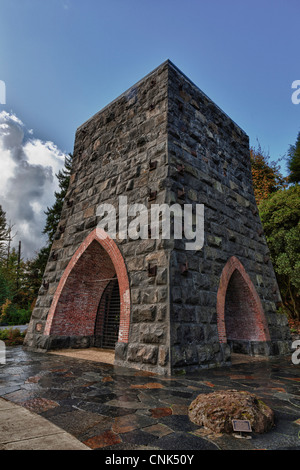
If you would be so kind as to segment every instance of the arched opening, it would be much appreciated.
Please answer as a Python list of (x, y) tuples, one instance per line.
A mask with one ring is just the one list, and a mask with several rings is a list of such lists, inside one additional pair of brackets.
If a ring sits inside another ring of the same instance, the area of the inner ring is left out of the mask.
[(54, 315), (50, 333), (54, 335), (75, 336), (92, 336), (94, 333), (94, 325), (98, 306), (103, 293), (107, 285), (116, 274), (114, 266), (109, 256), (102, 246), (95, 239), (87, 248), (78, 260), (70, 273), (62, 291), (56, 306), (56, 310)]
[(225, 325), (227, 338), (227, 342), (230, 344), (233, 351), (239, 349), (238, 344), (239, 341), (255, 341), (259, 340), (260, 332), (260, 328), (256, 318), (256, 303), (250, 290), (239, 271), (236, 269), (233, 273), (228, 284), (225, 300)]
[(217, 298), (217, 316), (219, 339), (220, 343), (229, 343), (232, 352), (242, 353), (254, 355), (261, 353), (264, 354), (264, 348), (260, 346), (270, 340), (268, 328), (263, 309), (260, 300), (252, 282), (241, 263), (236, 257), (231, 257), (227, 263), (222, 272)]
[[(130, 316), (130, 301), (128, 276), (123, 258), (116, 244), (103, 230), (95, 229), (86, 239), (73, 256), (62, 277), (55, 293), (46, 323), (44, 334), (54, 337), (65, 337), (76, 338), (89, 337), (94, 339), (89, 343), (98, 347), (114, 348), (116, 342), (128, 343)], [(110, 331), (111, 325), (114, 333)]]

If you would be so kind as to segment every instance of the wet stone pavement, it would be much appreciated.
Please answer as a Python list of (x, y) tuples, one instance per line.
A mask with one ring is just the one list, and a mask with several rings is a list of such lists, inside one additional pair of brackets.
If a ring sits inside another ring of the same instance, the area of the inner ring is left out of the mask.
[[(290, 357), (234, 364), (229, 368), (203, 370), (197, 373), (173, 377), (164, 377), (138, 370), (122, 368), (100, 363), (51, 354), (43, 354), (27, 352), (20, 347), (7, 348), (6, 365), (0, 365), (0, 396), (35, 412), (74, 436), (80, 441), (92, 449), (111, 450), (237, 450), (265, 449), (270, 450), (300, 449), (300, 365), (293, 365)], [(197, 426), (190, 422), (187, 413), (188, 406), (199, 394), (222, 389), (246, 390), (256, 394), (274, 410), (276, 418), (276, 425), (270, 432), (262, 435), (253, 434), (251, 440), (237, 439), (231, 435), (217, 435)]]

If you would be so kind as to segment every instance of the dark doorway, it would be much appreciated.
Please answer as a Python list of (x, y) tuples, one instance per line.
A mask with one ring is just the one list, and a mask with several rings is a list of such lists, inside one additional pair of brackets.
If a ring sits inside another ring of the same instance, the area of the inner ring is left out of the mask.
[(120, 300), (119, 287), (117, 279), (113, 279), (107, 285), (102, 295), (98, 308), (95, 325), (95, 343), (97, 347), (108, 349), (115, 349), (115, 344), (118, 340), (119, 327), (120, 321)]
[(257, 305), (251, 292), (245, 281), (238, 270), (235, 270), (232, 275), (228, 284), (225, 303), (225, 320), (227, 340), (231, 347), (232, 352), (245, 353), (249, 353), (250, 343), (258, 340), (260, 331), (258, 319)]

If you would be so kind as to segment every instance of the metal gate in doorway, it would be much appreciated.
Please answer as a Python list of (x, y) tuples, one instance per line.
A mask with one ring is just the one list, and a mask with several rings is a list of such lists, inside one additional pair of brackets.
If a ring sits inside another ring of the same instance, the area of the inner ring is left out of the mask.
[(118, 340), (120, 317), (120, 298), (118, 280), (113, 278), (106, 287), (102, 295), (98, 308), (95, 326), (95, 331), (96, 343), (98, 347), (106, 349), (115, 349), (115, 344)]

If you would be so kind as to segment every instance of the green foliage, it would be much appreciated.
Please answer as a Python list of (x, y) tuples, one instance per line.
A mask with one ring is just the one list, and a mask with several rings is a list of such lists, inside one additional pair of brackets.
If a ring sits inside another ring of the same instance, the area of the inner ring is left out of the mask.
[(8, 259), (0, 267), (0, 324), (5, 324), (18, 325), (28, 323), (30, 318), (31, 310), (32, 310), (31, 306), (35, 300), (36, 294), (30, 285), (28, 274), (27, 264), (21, 260), (18, 264), (18, 256), (15, 249), (13, 249)]
[(300, 186), (297, 184), (287, 189), (278, 191), (262, 202), (259, 207), (260, 214), (275, 271), (276, 273), (284, 304), (289, 310), (293, 318), (300, 319), (300, 218)]
[(19, 329), (8, 328), (10, 329), (6, 329), (0, 330), (0, 340), (4, 341), (6, 345), (10, 346), (14, 345), (18, 345), (23, 343), (25, 335), (25, 332), (21, 333)]
[(70, 179), (70, 175), (72, 166), (72, 161), (73, 157), (71, 153), (65, 159), (65, 165), (63, 169), (58, 172), (57, 176), (59, 184), (59, 191), (55, 193), (55, 201), (52, 207), (47, 209), (45, 212), (46, 216), (46, 222), (45, 227), (43, 233), (48, 236), (48, 243), (51, 245), (53, 242), (54, 238), (60, 218), (61, 213), (63, 204), (68, 188)]
[(23, 325), (29, 323), (31, 314), (31, 310), (21, 309), (16, 305), (12, 305), (8, 312), (7, 321), (8, 325)]
[(10, 285), (12, 289), (16, 289), (18, 281), (19, 276), (23, 274), (23, 261), (19, 267), (18, 264), (18, 254), (15, 248), (13, 248), (10, 253), (5, 263), (5, 275), (10, 284)]
[(288, 152), (288, 168), (290, 173), (289, 176), (289, 183), (299, 183), (300, 181), (300, 133), (299, 131), (295, 145), (291, 145)]
[(284, 188), (287, 184), (286, 178), (282, 176), (278, 162), (271, 161), (270, 156), (263, 151), (258, 144), (258, 148), (251, 147), (250, 152), (250, 156), (252, 176), (252, 180), (255, 198), (258, 205), (272, 194), (280, 189)]
[[(26, 271), (26, 275), (24, 279), (22, 290), (23, 294), (23, 306), (28, 305), (32, 305), (38, 294), (39, 289), (40, 289), (45, 268), (49, 256), (50, 250), (50, 246), (42, 248), (36, 255), (33, 259), (27, 261), (25, 267)], [(25, 293), (27, 296), (27, 301), (25, 301)]]
[(6, 250), (6, 244), (8, 240), (8, 229), (6, 219), (6, 215), (2, 208), (1, 204), (0, 206), (0, 260), (3, 260), (5, 256)]
[(7, 299), (11, 299), (11, 289), (10, 284), (7, 278), (4, 273), (3, 268), (2, 270), (0, 266), (0, 309)]
[(24, 309), (20, 308), (17, 304), (15, 304), (9, 301), (3, 304), (1, 310), (2, 314), (0, 317), (0, 324), (5, 325), (23, 325), (29, 323), (31, 314), (31, 309)]
[(14, 248), (10, 250), (7, 244), (11, 236), (11, 228), (7, 227), (6, 220), (6, 215), (0, 205), (0, 324), (5, 325), (20, 325), (28, 323), (41, 285), (45, 268), (60, 218), (63, 202), (68, 189), (72, 162), (72, 154), (65, 158), (65, 167), (56, 175), (59, 183), (59, 191), (55, 193), (55, 203), (51, 208), (47, 208), (46, 215), (46, 224), (43, 233), (48, 234), (48, 244), (44, 247), (30, 260), (25, 261), (18, 259), (18, 252)]
[[(3, 274), (3, 270), (0, 269), (0, 325), (20, 325), (28, 323), (30, 319), (31, 312), (31, 308), (27, 306), (26, 302), (23, 301), (24, 306), (22, 306), (22, 298), (19, 291), (14, 290), (10, 281), (8, 277)], [(33, 300), (31, 298), (31, 303)]]

